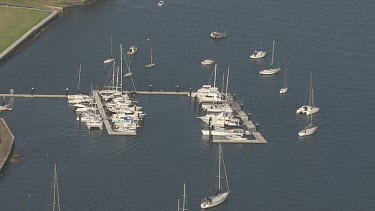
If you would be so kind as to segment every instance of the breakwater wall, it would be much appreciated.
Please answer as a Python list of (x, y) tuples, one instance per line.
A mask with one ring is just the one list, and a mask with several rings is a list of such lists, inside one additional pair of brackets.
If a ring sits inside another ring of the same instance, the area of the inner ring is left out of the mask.
[(11, 153), (13, 148), (14, 142), (14, 136), (8, 126), (4, 120), (5, 119), (0, 118), (0, 172), (2, 171), (7, 162), (10, 158)]

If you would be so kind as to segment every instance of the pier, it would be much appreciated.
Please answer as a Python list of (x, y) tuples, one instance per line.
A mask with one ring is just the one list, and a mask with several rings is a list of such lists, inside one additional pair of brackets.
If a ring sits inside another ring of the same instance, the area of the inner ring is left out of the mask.
[[(250, 131), (252, 135), (255, 139), (245, 140), (246, 141), (221, 140), (217, 139), (212, 141), (214, 143), (227, 143), (240, 144), (244, 143), (249, 144), (266, 144), (267, 142), (265, 139), (257, 129), (257, 128), (246, 113), (243, 110), (242, 106), (236, 101), (232, 95), (227, 94), (226, 100), (237, 114), (236, 116), (241, 119), (245, 127)], [(98, 93), (99, 92), (94, 90), (93, 93), (94, 97), (99, 109), (100, 114), (103, 118), (104, 124), (107, 131), (108, 135), (117, 135), (121, 136), (132, 135), (138, 135), (133, 132), (121, 132), (113, 131), (111, 124), (110, 124), (102, 103)], [(67, 95), (48, 95), (38, 94), (40, 95), (32, 94), (0, 94), (0, 97), (17, 98), (67, 98)], [(155, 91), (149, 90), (151, 91), (139, 91), (133, 92), (137, 95), (158, 95), (181, 96), (191, 96), (191, 92), (181, 92), (177, 91), (173, 92)]]
[(93, 94), (94, 98), (101, 116), (102, 116), (105, 127), (108, 135), (126, 136), (131, 136), (138, 135), (134, 132), (125, 132), (127, 131), (121, 132), (113, 131), (111, 124), (110, 124), (106, 113), (104, 109), (103, 105), (99, 96), (98, 91), (95, 91), (94, 89)]
[(4, 119), (0, 118), (0, 170), (1, 172), (3, 168), (7, 162), (10, 158), (10, 157), (14, 143), (14, 136), (10, 130)]

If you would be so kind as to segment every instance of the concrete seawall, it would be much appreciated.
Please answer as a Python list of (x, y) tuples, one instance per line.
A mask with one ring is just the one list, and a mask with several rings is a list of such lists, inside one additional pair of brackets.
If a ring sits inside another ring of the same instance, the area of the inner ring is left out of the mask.
[(5, 122), (4, 119), (0, 118), (0, 173), (3, 169), (3, 168), (7, 162), (10, 158), (10, 157), (14, 143), (14, 136), (10, 130), (8, 126)]
[(40, 22), (34, 26), (23, 35), (6, 49), (2, 52), (0, 54), (0, 61), (1, 61), (6, 58), (20, 46), (26, 41), (30, 39), (31, 38), (48, 24), (55, 18), (57, 17), (58, 13), (59, 12), (53, 11), (52, 11), (50, 15), (49, 15)]

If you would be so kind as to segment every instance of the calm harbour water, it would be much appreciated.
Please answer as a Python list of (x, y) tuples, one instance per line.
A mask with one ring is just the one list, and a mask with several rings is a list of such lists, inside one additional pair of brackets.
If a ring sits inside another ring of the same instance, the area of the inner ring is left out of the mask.
[[(211, 71), (198, 65), (203, 59), (212, 58), (218, 62), (219, 77), (230, 66), (230, 92), (237, 94), (267, 140), (267, 145), (223, 145), (231, 192), (229, 200), (213, 210), (373, 210), (375, 206), (375, 186), (373, 180), (375, 173), (374, 141), (372, 131), (375, 116), (372, 111), (375, 106), (374, 82), (375, 29), (372, 24), (375, 17), (375, 6), (369, 1), (296, 1), (292, 0), (277, 2), (268, 0), (260, 2), (211, 0), (201, 1), (169, 1), (161, 8), (157, 8), (157, 2), (149, 0), (129, 1), (100, 1), (91, 5), (69, 10), (46, 31), (10, 58), (0, 64), (0, 93), (8, 93), (12, 87), (16, 93), (29, 93), (32, 85), (37, 93), (50, 94), (64, 94), (66, 86), (74, 90), (72, 83), (80, 63), (82, 64), (82, 89), (89, 91), (91, 82), (101, 88), (108, 72), (102, 61), (110, 56), (110, 36), (112, 36), (114, 53), (118, 56), (119, 42), (125, 46), (136, 45), (140, 49), (131, 61), (137, 90), (146, 90), (151, 83), (155, 90), (175, 90), (177, 85), (186, 90), (191, 87), (195, 90), (208, 81)], [(48, 210), (54, 162), (57, 163), (60, 182), (61, 205), (64, 210), (176, 210), (177, 200), (183, 189), (183, 182), (187, 183), (188, 205), (189, 210), (199, 210), (200, 199), (207, 195), (216, 173), (217, 145), (209, 144), (201, 135), (202, 123), (195, 118), (199, 112), (187, 97), (163, 96), (139, 96), (138, 101), (147, 114), (143, 131), (136, 137), (108, 137), (105, 131), (88, 131), (84, 125), (77, 125), (74, 114), (63, 99), (13, 99), (14, 111), (1, 115), (7, 122), (16, 137), (15, 152), (20, 155), (17, 163), (10, 163), (0, 179), (0, 210)], [(319, 127), (317, 133), (309, 138), (299, 139), (297, 133), (309, 120), (304, 116), (296, 115), (295, 111), (304, 101), (310, 71), (313, 72), (316, 101), (321, 110), (313, 119)], [(259, 46), (271, 53), (272, 39), (276, 39), (276, 55), (283, 67), (288, 66), (288, 92), (284, 97), (278, 94), (285, 72), (269, 77), (261, 77), (257, 72), (270, 64), (270, 56), (258, 61), (251, 61), (248, 54)], [(210, 42), (209, 33), (216, 30), (228, 30), (228, 38)], [(157, 65), (154, 70), (144, 70), (143, 65), (149, 61), (151, 45)]]

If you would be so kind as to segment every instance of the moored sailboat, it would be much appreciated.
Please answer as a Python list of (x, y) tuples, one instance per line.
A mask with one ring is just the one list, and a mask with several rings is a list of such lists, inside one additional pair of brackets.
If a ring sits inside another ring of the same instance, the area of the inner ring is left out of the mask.
[(259, 74), (264, 75), (270, 75), (278, 73), (281, 69), (279, 66), (275, 67), (273, 67), (274, 59), (274, 52), (275, 40), (273, 40), (273, 44), (272, 55), (270, 68), (261, 70), (259, 73)]
[[(228, 197), (230, 192), (229, 187), (226, 171), (225, 166), (223, 155), (222, 151), (221, 144), (219, 144), (219, 154), (218, 159), (219, 163), (218, 174), (218, 189), (215, 194), (212, 195), (204, 198), (201, 202), (201, 208), (204, 209), (214, 207), (219, 205), (225, 201)], [(227, 187), (223, 187), (221, 183), (222, 178), (221, 173), (221, 166), (223, 166), (225, 181), (226, 181), (225, 186)]]

